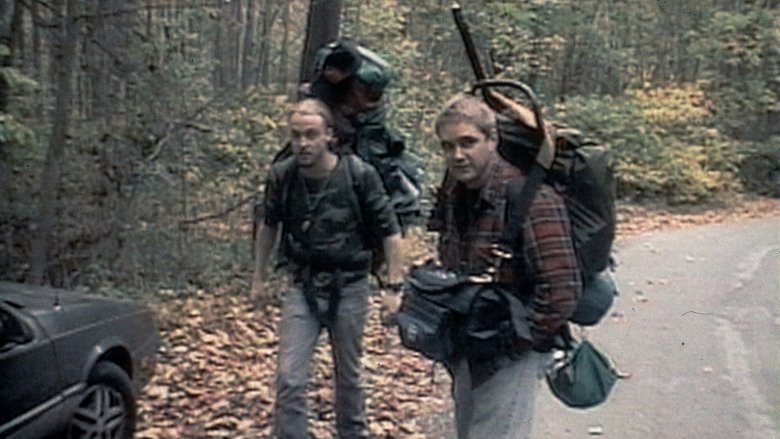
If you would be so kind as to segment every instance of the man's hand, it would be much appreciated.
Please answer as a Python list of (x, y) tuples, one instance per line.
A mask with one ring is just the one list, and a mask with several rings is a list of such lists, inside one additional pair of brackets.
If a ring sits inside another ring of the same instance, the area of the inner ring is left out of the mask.
[(383, 326), (390, 326), (394, 323), (395, 317), (400, 307), (402, 297), (400, 293), (391, 291), (385, 291), (382, 295), (380, 313)]
[(265, 296), (265, 284), (263, 280), (258, 277), (253, 277), (251, 284), (250, 291), (250, 295), (249, 299), (252, 304), (256, 304), (260, 302)]
[(262, 223), (258, 231), (258, 237), (256, 241), (254, 268), (252, 276), (250, 291), (250, 299), (254, 304), (258, 304), (261, 299), (265, 299), (265, 281), (267, 278), (267, 267), (269, 258), (276, 245), (279, 227)]

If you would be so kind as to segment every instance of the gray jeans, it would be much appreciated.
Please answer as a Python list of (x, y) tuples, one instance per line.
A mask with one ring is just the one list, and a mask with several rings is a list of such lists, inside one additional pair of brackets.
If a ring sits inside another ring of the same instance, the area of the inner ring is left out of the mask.
[[(311, 311), (306, 302), (300, 284), (293, 284), (282, 300), (282, 312), (279, 330), (279, 346), (276, 384), (277, 388), (275, 433), (279, 439), (308, 439), (308, 415), (306, 390), (311, 361), (318, 338), (324, 327)], [(335, 368), (335, 405), (337, 428), (340, 439), (365, 438), (366, 425), (364, 409), (364, 398), (360, 380), (362, 341), (368, 306), (369, 287), (367, 277), (343, 286), (334, 321), (329, 330), (329, 337)]]
[(468, 362), (464, 359), (448, 365), (453, 381), (452, 393), (455, 405), (455, 422), (458, 439), (528, 439), (530, 435), (536, 397), (543, 374), (543, 368), (549, 355), (529, 350), (515, 360), (504, 359), (502, 367), (477, 387), (473, 387)]

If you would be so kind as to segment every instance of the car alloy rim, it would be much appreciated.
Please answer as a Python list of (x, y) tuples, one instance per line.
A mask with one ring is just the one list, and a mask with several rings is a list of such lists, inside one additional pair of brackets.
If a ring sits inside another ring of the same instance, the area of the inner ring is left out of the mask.
[(88, 388), (82, 401), (74, 414), (71, 429), (71, 438), (113, 439), (122, 437), (125, 425), (126, 406), (121, 393), (111, 387), (103, 385), (93, 385)]

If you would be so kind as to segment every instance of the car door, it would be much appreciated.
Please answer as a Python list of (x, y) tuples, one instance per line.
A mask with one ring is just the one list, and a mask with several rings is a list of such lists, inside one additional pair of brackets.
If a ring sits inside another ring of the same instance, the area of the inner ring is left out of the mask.
[(54, 350), (50, 340), (33, 319), (21, 310), (0, 301), (0, 437), (5, 437), (26, 426), (33, 420), (54, 413), (60, 401), (58, 396), (60, 384), (60, 376)]

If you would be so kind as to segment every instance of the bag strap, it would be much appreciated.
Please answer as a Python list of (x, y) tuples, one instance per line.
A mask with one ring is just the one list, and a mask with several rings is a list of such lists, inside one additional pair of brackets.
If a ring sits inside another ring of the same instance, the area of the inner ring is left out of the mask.
[(499, 245), (512, 253), (520, 252), (522, 247), (518, 244), (522, 241), (522, 228), (531, 205), (546, 175), (546, 171), (539, 163), (534, 163), (524, 182), (520, 180), (514, 180), (509, 182), (507, 188), (507, 199), (506, 216), (505, 221), (506, 225), (499, 240)]
[(346, 162), (344, 163), (345, 173), (345, 180), (348, 187), (349, 185), (348, 195), (349, 201), (357, 217), (359, 227), (361, 231), (366, 232), (365, 227), (365, 222), (363, 216), (362, 204), (358, 198), (359, 193), (363, 193), (358, 183), (354, 177), (355, 167), (353, 163), (355, 157), (350, 154), (344, 154), (339, 157)]
[[(295, 164), (286, 169), (282, 168), (283, 172), (280, 177), (281, 188), (280, 199), (281, 208), (285, 216), (289, 215), (289, 202), (290, 196), (294, 182), (298, 179), (298, 172), (297, 165)], [(282, 224), (283, 227), (282, 232), (283, 237), (288, 231), (284, 221)]]

